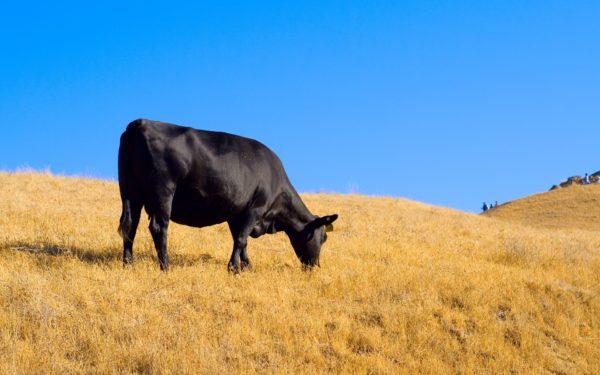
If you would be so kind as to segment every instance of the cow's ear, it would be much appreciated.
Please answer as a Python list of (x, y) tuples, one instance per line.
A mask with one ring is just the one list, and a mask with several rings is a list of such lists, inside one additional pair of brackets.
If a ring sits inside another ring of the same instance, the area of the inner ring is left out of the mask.
[(333, 223), (336, 219), (337, 221), (338, 215), (336, 214), (332, 215), (330, 215), (317, 219), (319, 222), (319, 226), (324, 226), (326, 232), (330, 232), (333, 231)]
[(333, 229), (332, 223), (338, 218), (338, 214), (333, 214), (335, 215), (332, 215), (321, 217), (316, 218), (315, 220), (311, 222), (305, 227), (305, 231), (313, 231), (319, 228), (324, 226), (327, 232), (328, 231), (334, 230)]

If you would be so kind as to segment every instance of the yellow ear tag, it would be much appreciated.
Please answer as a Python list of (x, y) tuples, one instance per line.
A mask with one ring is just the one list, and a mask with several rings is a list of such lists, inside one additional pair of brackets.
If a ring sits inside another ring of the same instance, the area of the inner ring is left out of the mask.
[(332, 232), (334, 229), (333, 225), (331, 224), (327, 224), (325, 227), (325, 232)]

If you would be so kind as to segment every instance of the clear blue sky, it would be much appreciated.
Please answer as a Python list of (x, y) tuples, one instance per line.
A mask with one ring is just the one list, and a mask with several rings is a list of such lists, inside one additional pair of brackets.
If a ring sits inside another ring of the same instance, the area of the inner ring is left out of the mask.
[(50, 168), (53, 172), (115, 178), (118, 138), (128, 121), (141, 117), (239, 134), (262, 140), (281, 156), (293, 182), (300, 191), (330, 191), (399, 196), (475, 212), (484, 200), (506, 200), (543, 190), (566, 176), (600, 170), (600, 2), (596, 1), (345, 1), (243, 2), (217, 1), (192, 5), (188, 1), (68, 2), (4, 2), (0, 17), (0, 168), (12, 170), (19, 167)]

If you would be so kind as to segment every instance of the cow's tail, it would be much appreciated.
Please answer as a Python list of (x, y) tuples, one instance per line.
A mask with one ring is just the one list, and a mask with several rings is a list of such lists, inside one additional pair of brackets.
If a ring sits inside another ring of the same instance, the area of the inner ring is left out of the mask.
[(122, 199), (122, 214), (120, 219), (120, 223), (118, 228), (118, 232), (122, 238), (126, 240), (130, 240), (129, 235), (132, 229), (133, 221), (131, 213), (131, 201), (128, 199)]
[(131, 153), (128, 149), (132, 142), (135, 142), (135, 128), (140, 125), (143, 120), (136, 120), (129, 124), (127, 128), (121, 137), (120, 142), (118, 156), (118, 169), (119, 187), (122, 203), (122, 212), (118, 229), (118, 232), (123, 239), (128, 240), (132, 231), (133, 224), (132, 211), (132, 197), (135, 197), (135, 191), (133, 191), (135, 184), (132, 174), (134, 170), (132, 167)]

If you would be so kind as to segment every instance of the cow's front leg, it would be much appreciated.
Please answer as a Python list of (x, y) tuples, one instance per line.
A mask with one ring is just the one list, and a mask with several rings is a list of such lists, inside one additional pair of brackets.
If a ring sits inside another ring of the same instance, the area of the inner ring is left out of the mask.
[(250, 214), (240, 219), (229, 222), (229, 225), (234, 242), (232, 254), (228, 266), (230, 272), (238, 273), (241, 270), (249, 269), (251, 266), (247, 251), (247, 243), (252, 227), (253, 219), (257, 215)]
[(245, 270), (251, 270), (252, 268), (247, 252), (247, 246), (245, 246), (241, 249), (240, 254), (240, 266), (242, 271)]
[(241, 257), (242, 251), (246, 252), (247, 239), (239, 238), (234, 240), (234, 244), (232, 254), (228, 266), (228, 271), (235, 273), (239, 273), (242, 267), (241, 264)]

